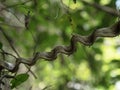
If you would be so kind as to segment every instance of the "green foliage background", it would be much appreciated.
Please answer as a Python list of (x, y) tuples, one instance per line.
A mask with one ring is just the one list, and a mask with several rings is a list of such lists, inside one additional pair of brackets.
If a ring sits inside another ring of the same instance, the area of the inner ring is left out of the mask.
[[(36, 44), (36, 50), (41, 52), (46, 51), (50, 51), (54, 47), (58, 45), (68, 45), (70, 41), (71, 36), (75, 33), (83, 35), (87, 35), (96, 29), (108, 26), (116, 22), (117, 17), (111, 15), (92, 7), (93, 6), (86, 5), (81, 2), (81, 0), (76, 0), (76, 4), (71, 0), (62, 0), (63, 4), (60, 0), (32, 0), (25, 4), (21, 5), (19, 4), (26, 1), (24, 0), (1, 0), (0, 2), (4, 3), (7, 6), (13, 5), (18, 3), (18, 5), (9, 8), (6, 14), (12, 18), (14, 22), (5, 17), (1, 15), (0, 18), (0, 26), (2, 26), (12, 39), (17, 50), (19, 51), (20, 55), (27, 58), (32, 56), (33, 50)], [(79, 43), (77, 46), (77, 51), (73, 55), (69, 56), (59, 54), (57, 60), (50, 62), (43, 60), (39, 60), (32, 68), (37, 77), (36, 80), (31, 74), (29, 78), (23, 85), (18, 86), (16, 90), (28, 90), (31, 86), (33, 90), (38, 90), (42, 89), (49, 90), (81, 90), (80, 88), (84, 88), (83, 90), (115, 90), (115, 84), (119, 81), (120, 77), (120, 65), (119, 67), (120, 59), (120, 44), (119, 37), (114, 38), (101, 38), (96, 41), (92, 46), (88, 47), (83, 45)], [(91, 3), (95, 2), (115, 9), (114, 0), (85, 0)], [(23, 17), (27, 14), (28, 11), (30, 11), (30, 17), (29, 28), (27, 31), (24, 27)], [(2, 35), (0, 39), (3, 44), (3, 48), (11, 53), (11, 50)], [(19, 73), (26, 71), (25, 67), (21, 65)], [(18, 20), (15, 16), (16, 15), (20, 20)], [(35, 40), (33, 40), (34, 36)], [(14, 13), (15, 15), (11, 14)], [(33, 37), (32, 36), (33, 33)]]

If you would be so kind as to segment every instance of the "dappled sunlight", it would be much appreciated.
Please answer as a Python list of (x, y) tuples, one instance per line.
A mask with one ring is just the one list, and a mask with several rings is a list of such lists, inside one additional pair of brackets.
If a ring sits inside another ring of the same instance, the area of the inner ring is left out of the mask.
[(0, 65), (0, 89), (2, 85), (6, 88), (4, 79), (7, 79), (9, 84), (9, 88), (12, 88), (14, 90), (120, 90), (120, 35), (119, 37), (120, 31), (120, 22), (118, 19), (119, 14), (115, 7), (115, 0), (17, 0), (1, 0), (0, 3)]
[(110, 0), (100, 0), (100, 2), (102, 5), (106, 5), (110, 3), (112, 1)]
[[(88, 67), (87, 68), (87, 63), (84, 62), (82, 63), (77, 67), (76, 74), (76, 78), (80, 79), (84, 81), (89, 81), (91, 76), (91, 73)], [(81, 73), (82, 73), (82, 74), (81, 75)]]
[[(101, 46), (103, 53), (104, 51), (103, 57), (102, 57), (105, 62), (108, 63), (112, 61), (110, 60), (116, 59), (120, 59), (120, 54), (119, 56), (120, 52), (119, 54), (119, 48), (114, 48), (116, 47), (118, 43), (117, 43), (115, 38), (112, 39), (108, 38), (109, 39), (105, 39), (104, 42), (105, 43)], [(118, 37), (117, 36), (117, 38), (118, 38)]]

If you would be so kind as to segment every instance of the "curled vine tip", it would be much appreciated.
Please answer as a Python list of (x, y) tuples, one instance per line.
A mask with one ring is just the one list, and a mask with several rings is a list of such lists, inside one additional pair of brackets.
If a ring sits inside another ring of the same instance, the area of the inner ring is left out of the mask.
[[(25, 65), (31, 66), (35, 65), (35, 64), (38, 60), (43, 59), (47, 61), (52, 61), (56, 59), (58, 54), (60, 53), (63, 54), (70, 55), (74, 53), (77, 49), (77, 44), (78, 42), (86, 46), (90, 46), (93, 45), (98, 37), (114, 37), (119, 35), (120, 33), (120, 21), (118, 21), (118, 22), (108, 27), (106, 27), (94, 30), (91, 34), (83, 36), (84, 35), (80, 35), (76, 34), (72, 35), (70, 42), (71, 43), (67, 46), (62, 45), (54, 47), (50, 52), (39, 52), (35, 53), (33, 57), (29, 58), (30, 59), (18, 58), (17, 57), (16, 62), (17, 63), (13, 64), (8, 63), (10, 62), (0, 61), (0, 70), (5, 69), (6, 69), (11, 72), (15, 72), (19, 69), (19, 65), (22, 63), (23, 64), (27, 64)], [(11, 66), (12, 64), (12, 68)]]

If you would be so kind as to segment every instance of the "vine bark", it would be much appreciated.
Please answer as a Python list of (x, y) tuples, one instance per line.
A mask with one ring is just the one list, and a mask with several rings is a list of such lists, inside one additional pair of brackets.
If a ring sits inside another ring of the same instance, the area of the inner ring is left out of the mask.
[[(115, 24), (108, 27), (98, 29), (94, 31), (90, 34), (86, 36), (84, 36), (76, 34), (72, 35), (70, 42), (70, 45), (68, 46), (60, 45), (62, 46), (57, 46), (54, 48), (49, 52), (36, 52), (33, 57), (29, 58), (30, 59), (26, 59), (22, 57), (20, 57), (20, 56), (16, 58), (16, 63), (14, 64), (7, 62), (3, 60), (0, 60), (0, 70), (6, 69), (7, 70), (14, 73), (15, 72), (17, 72), (19, 68), (19, 66), (21, 63), (29, 66), (33, 66), (37, 61), (38, 60), (44, 59), (48, 61), (52, 61), (56, 59), (58, 54), (60, 53), (63, 54), (70, 55), (74, 53), (77, 49), (77, 42), (81, 43), (86, 46), (90, 46), (94, 44), (95, 40), (99, 37), (114, 37), (119, 35), (120, 33), (120, 21), (116, 22)], [(1, 27), (0, 30), (0, 31), (4, 32), (4, 33), (2, 33), (6, 35), (4, 31)]]

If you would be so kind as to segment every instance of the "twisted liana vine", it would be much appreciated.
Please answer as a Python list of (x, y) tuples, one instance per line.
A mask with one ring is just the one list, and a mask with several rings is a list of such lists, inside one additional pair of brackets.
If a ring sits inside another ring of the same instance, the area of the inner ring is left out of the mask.
[[(72, 35), (70, 42), (70, 45), (68, 46), (57, 46), (54, 48), (49, 52), (36, 52), (31, 58), (27, 59), (20, 57), (16, 58), (16, 63), (14, 64), (7, 62), (3, 60), (0, 60), (0, 70), (5, 69), (11, 72), (13, 72), (13, 73), (18, 71), (19, 67), (19, 66), (21, 63), (26, 65), (31, 66), (35, 65), (35, 63), (39, 60), (43, 59), (48, 61), (52, 61), (56, 59), (58, 54), (60, 53), (63, 54), (70, 55), (76, 51), (77, 47), (76, 48), (77, 42), (78, 42), (86, 46), (90, 46), (93, 45), (93, 44), (98, 37), (114, 37), (119, 35), (120, 33), (120, 21), (116, 22), (115, 24), (108, 27), (98, 29), (92, 32), (91, 34), (84, 36), (76, 34)], [(0, 31), (3, 31), (2, 27), (1, 29), (0, 27)]]

